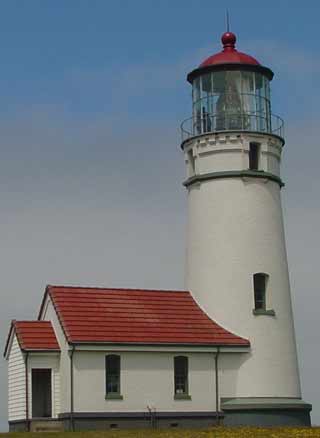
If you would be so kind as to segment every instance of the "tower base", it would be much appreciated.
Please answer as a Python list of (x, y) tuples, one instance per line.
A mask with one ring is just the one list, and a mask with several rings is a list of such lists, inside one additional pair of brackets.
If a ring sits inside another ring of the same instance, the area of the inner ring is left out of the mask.
[(225, 415), (223, 423), (227, 426), (311, 426), (311, 422), (310, 413), (313, 407), (301, 399), (291, 398), (234, 398), (230, 399), (221, 399), (221, 407)]

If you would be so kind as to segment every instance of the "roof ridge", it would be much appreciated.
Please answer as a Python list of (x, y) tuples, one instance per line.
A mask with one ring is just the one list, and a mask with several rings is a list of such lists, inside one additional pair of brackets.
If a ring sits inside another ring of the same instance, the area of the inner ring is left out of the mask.
[(187, 290), (177, 289), (162, 289), (140, 288), (132, 288), (126, 287), (128, 288), (110, 287), (104, 287), (98, 286), (100, 287), (92, 286), (79, 286), (71, 285), (73, 286), (63, 285), (47, 285), (47, 288), (51, 289), (52, 288), (60, 288), (77, 289), (94, 290), (123, 291), (134, 291), (155, 292), (168, 292), (189, 293), (191, 292)]

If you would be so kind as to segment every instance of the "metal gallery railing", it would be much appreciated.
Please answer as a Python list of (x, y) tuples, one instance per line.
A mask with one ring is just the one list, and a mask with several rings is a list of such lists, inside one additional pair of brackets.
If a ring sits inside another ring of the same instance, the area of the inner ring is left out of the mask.
[(210, 114), (208, 113), (201, 116), (192, 117), (185, 120), (181, 123), (181, 130), (182, 142), (192, 137), (208, 133), (213, 133), (223, 131), (251, 131), (274, 134), (282, 138), (284, 137), (284, 122), (280, 117), (272, 114), (266, 115), (265, 114), (261, 115), (256, 113), (240, 113), (218, 112), (220, 113)]

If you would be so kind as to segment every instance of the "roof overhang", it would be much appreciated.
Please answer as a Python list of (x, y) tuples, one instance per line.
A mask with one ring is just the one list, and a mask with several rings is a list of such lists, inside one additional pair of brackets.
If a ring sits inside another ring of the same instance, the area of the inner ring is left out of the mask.
[(115, 351), (154, 352), (188, 352), (211, 353), (246, 353), (250, 351), (250, 345), (245, 345), (241, 346), (237, 345), (213, 345), (181, 344), (155, 344), (141, 343), (137, 344), (95, 343), (94, 342), (90, 343), (78, 342), (80, 343), (69, 343), (69, 349), (75, 351)]
[[(15, 335), (14, 322), (16, 320), (12, 320), (10, 326), (7, 338), (3, 355), (6, 360), (8, 359), (8, 354), (12, 344), (14, 333)], [(21, 346), (20, 347), (21, 349)]]
[(208, 65), (210, 66), (199, 67), (190, 72), (187, 76), (187, 81), (192, 84), (192, 83), (195, 78), (211, 72), (222, 71), (238, 70), (245, 71), (251, 71), (260, 73), (265, 76), (271, 81), (274, 75), (273, 71), (267, 67), (261, 65), (257, 65), (237, 63), (220, 63), (222, 64)]

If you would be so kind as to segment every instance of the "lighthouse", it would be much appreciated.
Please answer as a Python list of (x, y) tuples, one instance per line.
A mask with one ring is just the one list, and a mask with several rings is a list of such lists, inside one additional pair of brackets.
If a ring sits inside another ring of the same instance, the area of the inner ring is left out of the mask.
[[(186, 260), (186, 287), (209, 317), (230, 331), (250, 340), (251, 352), (227, 366), (233, 369), (235, 380), (219, 401), (220, 407), (226, 414), (225, 424), (310, 424), (310, 406), (302, 400), (299, 375), (281, 201), (281, 190), (284, 185), (281, 175), (281, 158), (285, 142), (283, 120), (271, 112), (270, 85), (274, 75), (270, 69), (262, 65), (254, 58), (236, 49), (236, 37), (231, 31), (222, 35), (222, 51), (209, 57), (186, 76), (192, 87), (192, 116), (182, 123), (182, 148), (187, 169), (187, 177), (184, 183), (188, 198), (187, 251)], [(221, 363), (219, 373), (223, 374), (225, 365)]]

